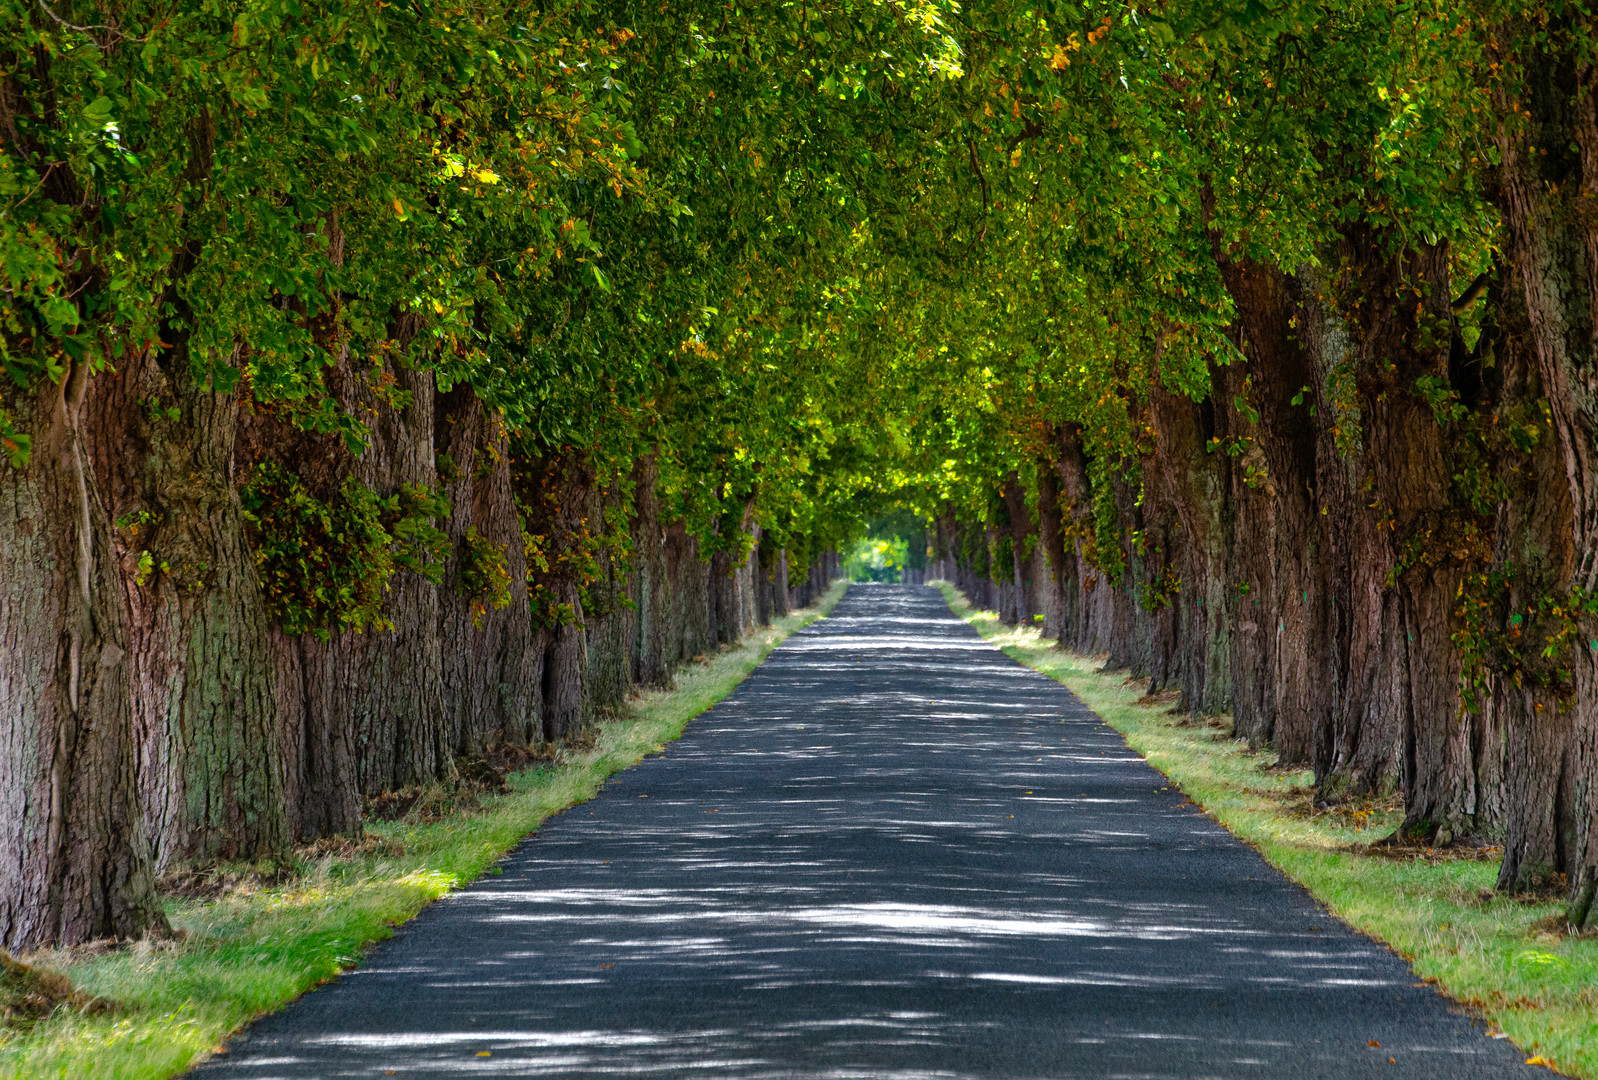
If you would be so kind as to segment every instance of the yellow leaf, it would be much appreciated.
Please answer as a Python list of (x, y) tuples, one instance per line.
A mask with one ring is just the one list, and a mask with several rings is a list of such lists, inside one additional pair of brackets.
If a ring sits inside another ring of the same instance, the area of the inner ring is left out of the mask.
[(400, 199), (397, 197), (392, 200), (392, 206), (398, 218), (402, 220), (406, 219), (406, 214), (404, 206)]
[(484, 168), (474, 170), (474, 175), (480, 182), (488, 184), (494, 184), (498, 182), (500, 177), (490, 169)]
[(1552, 1069), (1552, 1062), (1541, 1055), (1536, 1055), (1525, 1060), (1526, 1065), (1543, 1067)]

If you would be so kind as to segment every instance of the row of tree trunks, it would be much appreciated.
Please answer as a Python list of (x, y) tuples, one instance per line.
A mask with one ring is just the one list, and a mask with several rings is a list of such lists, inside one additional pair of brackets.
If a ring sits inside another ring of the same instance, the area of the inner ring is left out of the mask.
[[(12, 711), (0, 754), (7, 795), (0, 815), (0, 948), (139, 935), (164, 924), (154, 879), (174, 864), (283, 856), (295, 842), (361, 831), (363, 800), (387, 790), (451, 780), (457, 761), (493, 746), (567, 738), (640, 685), (668, 686), (673, 668), (819, 597), (841, 568), (833, 552), (791, 575), (789, 550), (759, 533), (751, 499), (724, 544), (750, 555), (715, 567), (681, 521), (664, 520), (651, 459), (609, 490), (572, 454), (530, 465), (552, 488), (549, 556), (573, 555), (612, 510), (630, 506), (635, 547), (627, 566), (601, 548), (598, 579), (579, 589), (568, 573), (551, 582), (556, 618), (531, 606), (522, 499), (506, 431), (467, 386), (437, 393), (432, 372), (392, 363), (376, 377), (342, 363), (328, 373), (328, 392), (369, 427), (369, 445), (354, 454), (338, 436), (308, 433), (200, 380), (178, 334), (172, 347), (125, 358), (120, 372), (90, 380), (86, 369), (27, 394), (8, 387), (6, 405), (34, 434), (31, 464), (0, 477), (0, 695)], [(376, 626), (291, 636), (269, 617), (238, 492), (262, 461), (292, 472), (307, 495), (331, 506), (352, 478), (386, 499), (409, 486), (443, 494), (440, 582), (403, 568), (388, 580)], [(468, 566), (497, 565), (502, 590), (480, 595)]]
[[(946, 518), (938, 523), (937, 563), (979, 606), (995, 608), (1006, 621), (1026, 622), (1035, 609), (1024, 602), (1017, 523), (1025, 506), (1047, 565), (1041, 607), (1047, 632), (1074, 650), (1107, 655), (1107, 665), (1149, 675), (1151, 691), (1174, 686), (1188, 712), (1231, 714), (1238, 736), (1275, 745), (1284, 762), (1314, 764), (1322, 798), (1386, 794), (1401, 785), (1406, 801), (1405, 833), (1442, 842), (1464, 835), (1501, 836), (1515, 812), (1539, 836), (1592, 814), (1578, 793), (1545, 800), (1530, 817), (1507, 806), (1505, 740), (1536, 741), (1506, 730), (1511, 715), (1559, 712), (1580, 732), (1580, 706), (1498, 700), (1527, 693), (1524, 682), (1487, 681), (1486, 708), (1467, 709), (1459, 609), (1472, 567), (1486, 570), (1485, 536), (1505, 551), (1524, 549), (1528, 529), (1550, 553), (1549, 523), (1580, 515), (1545, 497), (1523, 498), (1492, 522), (1461, 489), (1474, 424), (1542, 392), (1512, 369), (1484, 380), (1480, 358), (1458, 339), (1446, 250), (1350, 229), (1337, 249), (1330, 277), (1307, 268), (1298, 277), (1215, 254), (1238, 314), (1230, 334), (1244, 361), (1210, 365), (1210, 394), (1198, 402), (1155, 385), (1148, 390), (1146, 426), (1154, 436), (1137, 484), (1121, 469), (1105, 470), (1111, 490), (1095, 490), (1076, 431), (1061, 428), (1030, 497), (1012, 476), (999, 485), (990, 525)], [(1108, 561), (1085, 507), (1114, 502), (1120, 551)], [(1528, 490), (1556, 464), (1546, 449), (1523, 462)], [(1528, 839), (1528, 866), (1574, 865), (1539, 851), (1548, 842)], [(1539, 772), (1570, 776), (1579, 794), (1583, 771), (1561, 758)], [(1544, 556), (1544, 581), (1583, 564)], [(1566, 475), (1583, 475), (1579, 448), (1565, 451)], [(1550, 743), (1574, 748), (1584, 746), (1579, 734)], [(1114, 582), (1099, 568), (1114, 562), (1120, 571)]]
[(789, 595), (790, 608), (808, 607), (817, 602), (832, 582), (842, 574), (842, 558), (837, 552), (825, 552), (810, 562), (805, 578), (796, 586), (790, 586)]

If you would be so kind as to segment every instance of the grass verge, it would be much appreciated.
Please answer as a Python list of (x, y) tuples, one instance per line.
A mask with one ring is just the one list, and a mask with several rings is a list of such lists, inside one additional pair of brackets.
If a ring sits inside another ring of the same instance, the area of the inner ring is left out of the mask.
[(1034, 629), (1005, 626), (993, 612), (976, 612), (952, 584), (938, 583), (953, 611), (1014, 659), (1066, 685), (1215, 820), (1249, 844), (1351, 926), (1389, 945), (1410, 962), (1416, 975), (1472, 1008), (1495, 1034), (1511, 1038), (1534, 1062), (1574, 1076), (1598, 1080), (1598, 938), (1564, 936), (1562, 901), (1503, 897), (1493, 892), (1499, 861), (1490, 849), (1462, 855), (1449, 849), (1377, 853), (1368, 844), (1392, 832), (1402, 818), (1401, 807), (1374, 803), (1321, 813), (1312, 804), (1313, 775), (1307, 770), (1278, 770), (1275, 755), (1231, 738), (1229, 720), (1200, 721), (1173, 712), (1174, 695), (1144, 696), (1143, 681), (1100, 669), (1102, 660), (1060, 650)]
[(63, 1006), (35, 1024), (0, 1026), (0, 1076), (144, 1080), (169, 1077), (191, 1065), (240, 1027), (358, 962), (366, 946), (387, 936), (430, 902), (492, 870), (493, 863), (550, 815), (595, 796), (605, 780), (680, 736), (691, 719), (728, 695), (784, 638), (830, 611), (847, 587), (838, 581), (816, 605), (753, 632), (735, 648), (678, 671), (675, 690), (641, 693), (621, 717), (600, 723), (592, 746), (563, 750), (549, 765), (510, 776), (511, 793), (484, 798), (480, 807), (424, 824), (369, 823), (367, 843), (301, 857), (294, 875), (280, 886), (241, 888), (213, 901), (168, 903), (168, 916), (183, 938), (98, 951), (92, 948), (40, 952), (24, 959), (33, 967), (65, 973), (79, 991), (118, 1003), (113, 1015)]

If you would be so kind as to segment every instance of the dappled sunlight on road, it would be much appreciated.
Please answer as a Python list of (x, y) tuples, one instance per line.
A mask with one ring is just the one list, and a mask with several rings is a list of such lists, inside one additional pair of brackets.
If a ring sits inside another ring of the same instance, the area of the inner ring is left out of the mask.
[(1503, 1077), (1515, 1068), (1512, 1052), (1477, 1035), (1383, 947), (1347, 931), (1190, 804), (1062, 687), (1012, 662), (975, 636), (928, 587), (856, 586), (831, 617), (794, 636), (728, 700), (702, 716), (661, 756), (615, 778), (597, 799), (569, 810), (502, 862), (503, 871), (439, 902), (334, 986), (260, 1025), (213, 1074), (234, 1077), (442, 1076), (999, 1077)]

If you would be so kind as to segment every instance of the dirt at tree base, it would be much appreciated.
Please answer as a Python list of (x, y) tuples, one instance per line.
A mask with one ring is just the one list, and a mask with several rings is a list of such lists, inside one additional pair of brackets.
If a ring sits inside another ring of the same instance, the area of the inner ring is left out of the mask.
[(446, 814), (478, 809), (480, 795), (508, 794), (511, 790), (509, 775), (542, 764), (554, 763), (557, 751), (552, 743), (531, 748), (508, 743), (489, 743), (478, 755), (457, 757), (454, 763), (456, 778), (452, 781), (410, 786), (382, 792), (365, 800), (364, 817), (375, 822), (403, 820), (419, 823), (436, 821)]
[(32, 966), (17, 960), (4, 950), (0, 950), (0, 1023), (7, 1027), (26, 1028), (49, 1017), (56, 1009), (65, 1006), (84, 1013), (101, 1015), (116, 1012), (119, 1007), (116, 1002), (77, 990), (66, 976), (58, 972)]

